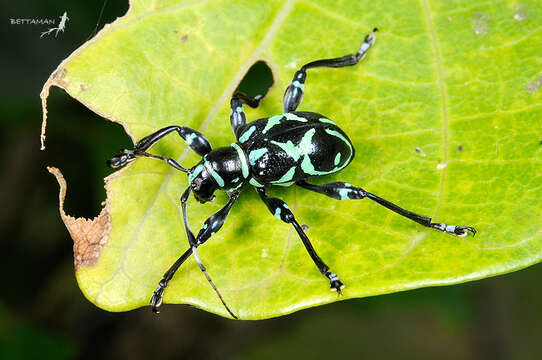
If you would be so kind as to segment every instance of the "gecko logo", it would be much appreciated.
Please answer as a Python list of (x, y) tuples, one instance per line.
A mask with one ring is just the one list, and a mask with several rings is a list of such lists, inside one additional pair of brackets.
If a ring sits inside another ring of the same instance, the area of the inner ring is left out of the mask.
[[(10, 18), (11, 25), (56, 25), (56, 19), (44, 18), (39, 19), (35, 18), (31, 19), (32, 18)], [(48, 28), (47, 30), (41, 33), (40, 38), (41, 38), (54, 32), (56, 37), (59, 32), (64, 32), (66, 24), (69, 19), (66, 10), (63, 15), (59, 16), (60, 20), (57, 26)]]
[(57, 36), (59, 31), (65, 32), (64, 31), (66, 24), (66, 23), (69, 19), (67, 15), (67, 14), (66, 10), (61, 17), (60, 15), (60, 21), (58, 26), (57, 27), (49, 28), (48, 30), (41, 33), (40, 38), (44, 37), (43, 36), (51, 34), (53, 32), (55, 32), (55, 37)]

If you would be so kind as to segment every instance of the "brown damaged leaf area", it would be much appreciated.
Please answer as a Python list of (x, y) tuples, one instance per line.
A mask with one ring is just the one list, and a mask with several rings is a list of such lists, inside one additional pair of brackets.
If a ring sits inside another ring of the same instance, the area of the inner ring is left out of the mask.
[(73, 250), (74, 252), (74, 265), (76, 270), (82, 267), (94, 266), (99, 258), (101, 253), (109, 238), (111, 231), (111, 219), (107, 206), (103, 208), (99, 215), (93, 219), (80, 218), (76, 218), (66, 214), (64, 210), (64, 202), (67, 188), (67, 184), (62, 174), (58, 168), (48, 167), (48, 171), (55, 176), (60, 186), (59, 199), (59, 208), (62, 219), (66, 226), (74, 242)]
[(41, 150), (45, 150), (45, 135), (47, 115), (47, 99), (49, 95), (50, 87), (53, 85), (66, 89), (68, 85), (64, 80), (65, 76), (66, 78), (67, 71), (64, 67), (60, 66), (53, 72), (50, 77), (44, 85), (42, 90), (40, 94), (42, 105), (42, 111), (43, 115), (42, 124), (41, 134), (40, 138), (41, 142)]

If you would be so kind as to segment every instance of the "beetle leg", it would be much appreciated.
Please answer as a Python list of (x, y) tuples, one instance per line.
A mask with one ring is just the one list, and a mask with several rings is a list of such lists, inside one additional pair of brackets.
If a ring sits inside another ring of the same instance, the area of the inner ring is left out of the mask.
[(157, 288), (154, 292), (150, 302), (152, 307), (153, 312), (158, 313), (158, 308), (161, 304), (164, 291), (171, 279), (182, 263), (187, 259), (190, 254), (193, 254), (199, 267), (207, 279), (228, 312), (233, 318), (237, 319), (237, 316), (230, 310), (222, 296), (207, 272), (206, 269), (198, 255), (196, 248), (205, 242), (221, 228), (225, 221), (228, 214), (240, 193), (231, 193), (229, 202), (221, 209), (207, 219), (199, 232), (196, 238), (191, 230), (188, 223), (186, 205), (191, 189), (189, 186), (183, 194), (181, 198), (181, 204), (183, 215), (185, 228), (187, 235), (190, 247), (171, 267), (164, 275)]
[(329, 271), (329, 268), (317, 254), (309, 239), (297, 221), (286, 203), (278, 198), (271, 198), (266, 195), (265, 188), (261, 187), (262, 188), (256, 188), (261, 198), (273, 215), (284, 222), (292, 225), (297, 232), (310, 256), (320, 272), (330, 280), (330, 290), (335, 291), (339, 294), (342, 294), (341, 290), (345, 287), (343, 284), (335, 273)]
[(186, 250), (166, 272), (163, 276), (159, 283), (158, 287), (154, 291), (150, 301), (151, 308), (154, 313), (159, 314), (159, 309), (160, 305), (161, 307), (163, 294), (169, 282), (172, 278), (178, 269), (186, 260), (192, 253), (192, 249), (191, 247)]
[(246, 123), (246, 117), (243, 108), (243, 102), (253, 108), (256, 108), (263, 97), (261, 94), (255, 97), (251, 97), (241, 92), (236, 92), (231, 99), (230, 104), (231, 109), (230, 114), (230, 121), (235, 135), (238, 140), (241, 131), (240, 130)]
[(408, 210), (402, 208), (390, 202), (360, 188), (345, 182), (335, 182), (322, 185), (316, 185), (310, 184), (305, 181), (298, 181), (296, 184), (306, 189), (323, 194), (338, 200), (351, 200), (362, 199), (366, 197), (391, 210), (396, 213), (416, 222), (426, 227), (432, 228), (440, 231), (462, 237), (467, 236), (470, 231), (474, 237), (476, 230), (470, 226), (463, 226), (449, 225), (442, 223), (433, 223), (431, 218), (419, 215)]
[(152, 146), (171, 132), (176, 131), (191, 149), (201, 156), (203, 156), (212, 150), (210, 143), (202, 134), (195, 130), (186, 127), (172, 126), (168, 126), (157, 131), (149, 135), (142, 139), (134, 145), (134, 150), (121, 149), (119, 153), (106, 162), (109, 166), (114, 168), (122, 166), (132, 161), (137, 157), (149, 157), (164, 161), (179, 170), (186, 172), (189, 172), (178, 164), (175, 160), (147, 153), (146, 151)]
[(343, 67), (356, 65), (359, 61), (365, 57), (368, 50), (374, 44), (376, 28), (374, 28), (372, 32), (366, 36), (360, 48), (356, 53), (337, 58), (317, 60), (303, 65), (295, 74), (292, 81), (285, 91), (283, 101), (283, 112), (286, 113), (295, 111), (302, 101), (306, 76), (306, 70), (311, 68), (322, 67)]

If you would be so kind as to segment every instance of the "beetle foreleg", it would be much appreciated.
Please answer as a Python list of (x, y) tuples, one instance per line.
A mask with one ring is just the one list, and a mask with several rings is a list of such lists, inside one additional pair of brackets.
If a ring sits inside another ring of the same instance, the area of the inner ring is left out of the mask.
[(137, 152), (142, 152), (148, 150), (153, 145), (171, 132), (176, 131), (189, 147), (199, 155), (204, 156), (212, 150), (210, 143), (201, 133), (188, 127), (168, 126), (157, 131), (145, 137), (135, 144), (134, 149)]
[(330, 290), (335, 291), (339, 294), (342, 294), (341, 290), (345, 287), (343, 284), (335, 273), (329, 271), (329, 268), (317, 254), (309, 239), (300, 225), (296, 220), (295, 217), (285, 202), (277, 198), (271, 198), (266, 195), (265, 188), (261, 187), (262, 188), (256, 188), (261, 198), (268, 208), (271, 213), (280, 220), (293, 226), (297, 232), (310, 256), (320, 272), (330, 280)]
[(323, 194), (338, 200), (349, 200), (362, 199), (366, 197), (391, 210), (396, 213), (412, 220), (426, 227), (432, 228), (443, 232), (463, 237), (468, 235), (468, 232), (472, 232), (473, 236), (477, 233), (473, 227), (467, 226), (448, 225), (441, 223), (433, 223), (431, 218), (419, 215), (408, 210), (402, 208), (390, 202), (360, 188), (345, 182), (335, 182), (322, 185), (316, 185), (310, 184), (305, 181), (299, 181), (296, 184), (306, 189)]
[(233, 318), (238, 319), (236, 315), (230, 310), (218, 289), (213, 282), (206, 270), (206, 269), (196, 251), (197, 247), (206, 241), (220, 229), (224, 223), (229, 212), (234, 203), (238, 199), (238, 194), (234, 193), (230, 198), (229, 202), (221, 209), (207, 219), (198, 234), (196, 239), (189, 227), (186, 207), (186, 203), (191, 190), (190, 185), (181, 198), (181, 203), (185, 228), (187, 233), (188, 241), (198, 265), (228, 312)]
[(230, 196), (230, 201), (221, 209), (206, 220), (196, 239), (188, 224), (186, 206), (191, 189), (189, 186), (183, 194), (181, 198), (181, 204), (183, 215), (184, 223), (190, 247), (171, 267), (164, 275), (157, 288), (154, 292), (150, 302), (152, 307), (153, 312), (158, 313), (158, 308), (161, 304), (164, 291), (170, 281), (182, 263), (192, 254), (193, 254), (199, 267), (207, 279), (228, 312), (233, 318), (238, 319), (236, 315), (230, 310), (218, 289), (215, 285), (198, 255), (196, 248), (205, 242), (221, 228), (224, 223), (229, 212), (234, 203), (237, 199), (239, 194), (235, 193)]
[(169, 282), (172, 278), (178, 269), (186, 260), (192, 253), (192, 248), (188, 248), (165, 273), (160, 281), (158, 286), (154, 292), (151, 298), (150, 304), (153, 312), (157, 314), (159, 313), (159, 309), (160, 305), (161, 307), (163, 294)]
[(195, 130), (186, 127), (170, 126), (161, 129), (149, 135), (142, 139), (134, 145), (134, 150), (130, 150), (124, 149), (119, 151), (119, 153), (107, 161), (108, 166), (115, 168), (122, 166), (132, 161), (137, 157), (148, 157), (164, 161), (175, 168), (184, 172), (189, 172), (172, 159), (147, 153), (146, 151), (152, 146), (171, 132), (176, 131), (191, 149), (200, 155), (203, 156), (212, 150), (210, 143), (202, 134)]

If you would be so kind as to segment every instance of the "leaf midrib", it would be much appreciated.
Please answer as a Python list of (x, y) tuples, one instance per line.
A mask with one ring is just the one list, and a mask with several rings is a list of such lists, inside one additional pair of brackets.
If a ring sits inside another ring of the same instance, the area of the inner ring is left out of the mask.
[[(216, 115), (223, 105), (231, 95), (242, 79), (253, 64), (258, 60), (260, 55), (263, 51), (274, 38), (280, 27), (287, 17), (295, 4), (296, 0), (286, 0), (281, 8), (278, 12), (275, 19), (269, 27), (267, 32), (249, 58), (245, 61), (236, 74), (228, 84), (221, 95), (211, 108), (199, 127), (198, 131), (203, 133), (210, 121), (214, 119)], [(117, 270), (111, 276), (109, 280), (103, 283), (97, 297), (101, 295), (105, 286), (109, 283), (122, 271), (124, 271), (124, 266), (128, 252), (132, 245), (137, 239), (141, 230), (157, 200), (162, 192), (167, 186), (176, 170), (170, 169), (164, 179), (164, 180), (148, 206), (131, 239), (125, 248)], [(177, 163), (183, 161), (189, 153), (190, 149), (186, 147), (177, 159)], [(144, 17), (147, 15), (138, 17), (129, 23), (131, 23)], [(192, 5), (199, 4), (201, 1), (189, 4)], [(189, 6), (186, 3), (183, 7)]]
[[(440, 92), (442, 119), (442, 135), (443, 161), (444, 165), (448, 163), (448, 133), (447, 133), (449, 121), (448, 112), (448, 101), (444, 81), (444, 74), (442, 68), (442, 61), (441, 52), (432, 15), (432, 11), (428, 2), (428, 0), (420, 0), (422, 3), (424, 11), (426, 23), (427, 24), (431, 40), (436, 67), (437, 81)], [(442, 173), (440, 185), (439, 200), (436, 209), (434, 213), (434, 217), (437, 217), (440, 211), (442, 205), (447, 171), (447, 166), (442, 169)]]
[[(448, 164), (448, 134), (447, 132), (449, 120), (448, 115), (448, 101), (444, 81), (444, 74), (442, 68), (442, 61), (441, 52), (432, 15), (432, 11), (427, 0), (419, 0), (424, 13), (424, 17), (430, 37), (431, 45), (436, 66), (436, 72), (437, 82), (439, 89), (441, 105), (442, 121), (442, 148), (443, 154), (442, 163)], [(420, 236), (414, 238), (410, 247), (394, 262), (384, 268), (389, 268), (398, 265), (431, 233), (432, 229), (426, 229)], [(447, 169), (446, 165), (441, 171), (440, 187), (438, 197), (438, 202), (435, 210), (431, 219), (437, 219), (442, 206), (445, 188)]]

